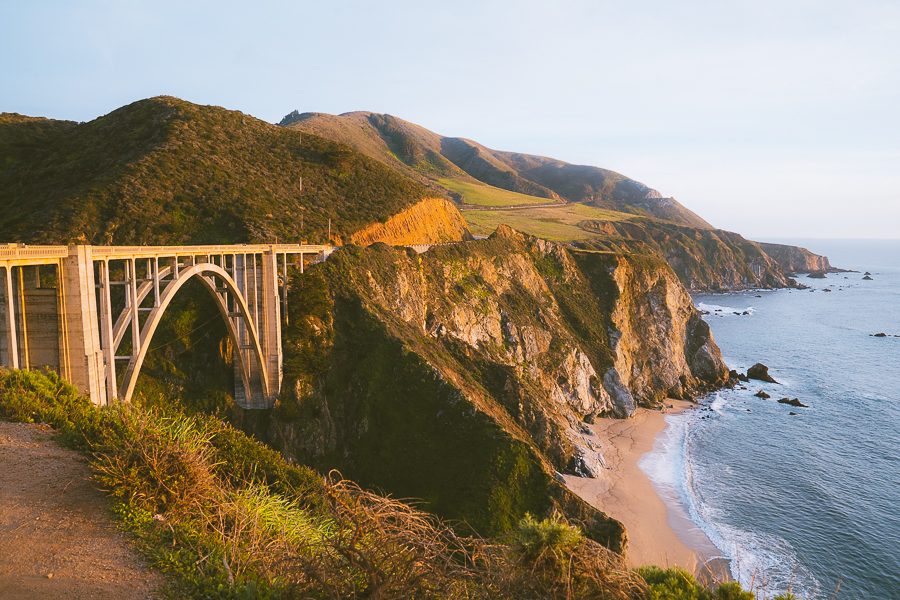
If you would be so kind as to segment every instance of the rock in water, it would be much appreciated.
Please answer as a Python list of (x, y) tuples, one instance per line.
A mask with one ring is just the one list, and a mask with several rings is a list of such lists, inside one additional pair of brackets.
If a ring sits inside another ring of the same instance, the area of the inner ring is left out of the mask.
[(763, 390), (759, 390), (754, 396), (766, 399), (770, 398), (771, 396), (764, 391)]
[(779, 383), (768, 374), (768, 367), (761, 363), (757, 363), (747, 370), (747, 377), (753, 379), (774, 383)]
[(738, 381), (748, 382), (749, 380), (748, 376), (737, 372), (736, 370), (730, 370), (729, 377), (734, 380), (740, 380)]
[(869, 281), (873, 280), (873, 278), (867, 275), (862, 278), (864, 280), (869, 280)]
[(874, 337), (887, 337), (887, 334), (882, 332), (880, 333), (874, 334), (873, 338)]
[(787, 398), (783, 398), (778, 400), (779, 403), (786, 404), (797, 407), (807, 407), (809, 406), (802, 403), (797, 398), (791, 399)]
[(813, 278), (822, 279), (826, 278), (826, 275), (824, 271), (813, 271), (815, 272), (811, 272), (806, 276), (809, 278)]

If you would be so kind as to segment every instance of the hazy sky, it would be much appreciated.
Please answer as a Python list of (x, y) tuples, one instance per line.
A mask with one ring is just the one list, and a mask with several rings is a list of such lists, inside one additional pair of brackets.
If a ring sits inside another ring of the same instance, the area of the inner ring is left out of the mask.
[(0, 0), (0, 111), (86, 122), (141, 98), (164, 94), (203, 104), (216, 104), (275, 123), (293, 109), (334, 113), (365, 109), (395, 115), (444, 135), (471, 138), (493, 148), (531, 153), (613, 169), (674, 197), (713, 224), (752, 237), (900, 237), (900, 2), (871, 0), (549, 1), (366, 2), (343, 0), (308, 2)]

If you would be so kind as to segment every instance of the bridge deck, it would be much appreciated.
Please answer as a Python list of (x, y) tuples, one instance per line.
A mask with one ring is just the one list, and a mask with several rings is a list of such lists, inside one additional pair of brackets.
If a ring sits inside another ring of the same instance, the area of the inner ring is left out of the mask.
[[(326, 245), (294, 244), (235, 244), (229, 245), (163, 246), (90, 246), (92, 257), (102, 259), (148, 258), (163, 256), (238, 254), (247, 254), (273, 252), (277, 254), (289, 254), (329, 252), (334, 247)], [(0, 263), (11, 263), (15, 266), (45, 264), (56, 264), (59, 260), (67, 257), (70, 249), (66, 246), (32, 246), (13, 244), (0, 245)]]

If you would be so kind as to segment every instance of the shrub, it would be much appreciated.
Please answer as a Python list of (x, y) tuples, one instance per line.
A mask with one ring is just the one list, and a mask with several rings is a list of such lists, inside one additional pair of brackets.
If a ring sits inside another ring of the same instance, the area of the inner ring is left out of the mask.
[(727, 582), (720, 585), (712, 591), (707, 590), (697, 583), (693, 576), (683, 569), (676, 567), (664, 570), (654, 566), (644, 566), (636, 570), (649, 586), (650, 591), (649, 600), (755, 600), (754, 593), (742, 590), (741, 585), (735, 582)]
[(581, 530), (565, 522), (560, 515), (555, 514), (550, 518), (538, 521), (529, 512), (519, 523), (518, 529), (512, 533), (514, 547), (522, 556), (525, 561), (534, 562), (542, 555), (549, 554), (559, 557), (582, 540)]

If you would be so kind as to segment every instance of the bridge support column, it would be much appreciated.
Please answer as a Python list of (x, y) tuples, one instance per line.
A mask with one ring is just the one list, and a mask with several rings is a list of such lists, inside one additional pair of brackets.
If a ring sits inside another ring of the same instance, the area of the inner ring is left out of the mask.
[(13, 288), (13, 278), (12, 271), (13, 267), (7, 265), (4, 275), (4, 288), (6, 339), (6, 366), (10, 369), (19, 369), (19, 354), (17, 334), (17, 324), (15, 316), (15, 304)]
[(278, 293), (278, 275), (277, 254), (274, 247), (262, 255), (263, 296), (262, 335), (262, 352), (267, 362), (266, 369), (269, 382), (270, 401), (277, 397), (280, 392), (282, 377), (282, 350), (280, 304)]
[(90, 246), (69, 246), (68, 256), (62, 260), (59, 291), (62, 299), (63, 310), (60, 316), (60, 334), (66, 341), (60, 346), (68, 352), (66, 358), (60, 357), (60, 361), (68, 366), (67, 379), (96, 404), (103, 404), (106, 400), (106, 366), (101, 347), (97, 313), (94, 271)]

